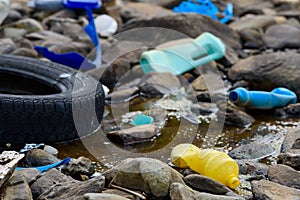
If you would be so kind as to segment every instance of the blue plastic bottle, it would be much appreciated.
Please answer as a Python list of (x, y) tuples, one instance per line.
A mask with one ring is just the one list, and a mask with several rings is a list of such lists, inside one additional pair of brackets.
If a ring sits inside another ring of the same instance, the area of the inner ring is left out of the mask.
[(40, 10), (57, 10), (61, 9), (65, 7), (68, 8), (75, 9), (79, 8), (80, 9), (84, 9), (87, 7), (89, 7), (91, 9), (96, 9), (101, 7), (102, 3), (102, 1), (100, 0), (31, 0), (28, 2), (28, 6)]
[(244, 88), (240, 87), (231, 91), (229, 94), (229, 98), (231, 102), (238, 106), (243, 107), (254, 109), (270, 109), (278, 107), (283, 107), (289, 104), (292, 104), (297, 102), (297, 97), (295, 93), (285, 88), (281, 88), (281, 87), (275, 89), (270, 92), (260, 91), (249, 91)]

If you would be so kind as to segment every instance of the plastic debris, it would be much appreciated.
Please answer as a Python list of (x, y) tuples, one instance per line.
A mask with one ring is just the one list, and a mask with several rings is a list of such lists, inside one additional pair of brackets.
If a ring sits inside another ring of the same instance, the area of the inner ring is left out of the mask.
[(39, 143), (41, 144), (25, 144), (24, 148), (20, 150), (20, 153), (24, 153), (29, 151), (33, 149), (37, 149), (45, 146), (45, 144), (43, 143)]
[(145, 52), (141, 55), (140, 64), (145, 74), (151, 71), (162, 72), (169, 72), (175, 75), (179, 75), (199, 66), (204, 65), (212, 61), (222, 58), (225, 54), (225, 46), (223, 42), (218, 38), (211, 34), (206, 32), (202, 34), (192, 41), (179, 45), (172, 46), (161, 50), (152, 50)]
[(239, 172), (239, 168), (237, 163), (230, 157), (225, 153), (210, 149), (200, 149), (194, 145), (190, 144), (180, 144), (173, 148), (171, 155), (171, 162), (175, 165), (182, 168), (186, 168), (188, 167), (196, 172), (213, 179), (233, 189), (237, 188), (239, 186), (240, 182), (238, 178)]
[[(71, 160), (71, 158), (67, 158), (65, 159), (60, 161), (52, 164), (43, 166), (35, 167), (30, 167), (30, 168), (34, 168), (39, 170), (40, 173), (43, 173), (45, 171), (49, 170), (49, 169), (57, 167), (61, 165), (64, 165), (70, 162)], [(27, 169), (29, 168), (18, 167), (16, 167), (16, 170), (22, 170)]]
[(64, 8), (79, 9), (84, 9), (87, 7), (89, 7), (91, 9), (96, 9), (101, 7), (103, 5), (102, 4), (101, 0), (31, 0), (28, 2), (28, 6), (39, 10), (53, 10), (51, 11), (59, 10)]
[(94, 44), (96, 49), (96, 57), (94, 61), (90, 61), (88, 60), (82, 55), (76, 52), (73, 52), (61, 54), (57, 54), (51, 51), (47, 48), (46, 47), (36, 46), (34, 47), (37, 52), (41, 55), (50, 60), (54, 62), (68, 66), (77, 69), (81, 69), (84, 71), (93, 69), (101, 66), (101, 58), (102, 53), (101, 46), (99, 43), (98, 34), (97, 36), (96, 28), (94, 23), (94, 19), (92, 11), (87, 6), (86, 11), (88, 17), (89, 23), (85, 28), (85, 31), (89, 36)]
[(229, 94), (229, 98), (231, 102), (238, 106), (243, 107), (255, 109), (270, 109), (278, 107), (283, 107), (297, 102), (297, 97), (295, 93), (285, 88), (277, 88), (271, 91), (272, 92), (258, 91), (249, 91), (244, 88), (240, 87), (231, 91)]
[(98, 35), (99, 33), (102, 36), (107, 37), (111, 36), (116, 32), (118, 28), (118, 24), (116, 20), (110, 16), (105, 14), (104, 14), (97, 16), (95, 19), (95, 24)]
[(10, 9), (9, 10), (10, 4), (11, 1), (9, 0), (0, 0), (0, 25), (1, 25), (3, 21), (4, 21), (8, 14)]
[(137, 126), (149, 124), (153, 123), (153, 118), (149, 116), (142, 114), (140, 114), (135, 117), (133, 119), (131, 123), (133, 125)]
[(215, 5), (209, 0), (189, 0), (187, 1), (181, 2), (181, 4), (172, 10), (176, 13), (196, 13), (206, 15), (212, 18), (221, 22), (222, 23), (226, 23), (230, 20), (233, 15), (233, 4), (229, 3), (224, 11), (221, 13)]

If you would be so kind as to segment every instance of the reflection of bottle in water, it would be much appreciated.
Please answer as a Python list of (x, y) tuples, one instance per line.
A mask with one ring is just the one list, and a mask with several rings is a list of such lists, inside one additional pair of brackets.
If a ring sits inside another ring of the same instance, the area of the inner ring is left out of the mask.
[(0, 0), (0, 26), (8, 14), (9, 10), (10, 2), (10, 0)]

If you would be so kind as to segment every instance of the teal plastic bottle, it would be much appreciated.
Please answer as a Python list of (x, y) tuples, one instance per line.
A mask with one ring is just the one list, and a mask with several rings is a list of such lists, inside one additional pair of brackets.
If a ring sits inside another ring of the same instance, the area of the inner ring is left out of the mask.
[(193, 41), (159, 50), (152, 50), (145, 52), (141, 55), (140, 64), (144, 72), (147, 73), (152, 71), (159, 72), (169, 72), (175, 75), (179, 75), (196, 67), (204, 65), (212, 61), (222, 58), (225, 54), (225, 46), (220, 39), (211, 34), (206, 32), (202, 34), (195, 39)]
[(292, 104), (297, 102), (297, 97), (295, 93), (285, 88), (280, 87), (275, 89), (270, 92), (260, 91), (249, 91), (244, 88), (240, 87), (231, 91), (229, 94), (229, 98), (231, 102), (238, 106), (253, 109), (270, 109), (278, 107), (283, 107), (289, 104)]

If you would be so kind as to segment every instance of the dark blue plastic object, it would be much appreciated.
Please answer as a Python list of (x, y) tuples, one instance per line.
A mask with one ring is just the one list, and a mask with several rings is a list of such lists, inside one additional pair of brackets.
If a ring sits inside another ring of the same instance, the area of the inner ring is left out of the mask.
[(91, 9), (95, 9), (100, 8), (102, 4), (101, 0), (64, 0), (63, 2), (65, 7), (73, 9), (83, 9), (87, 7), (89, 7)]
[(295, 93), (285, 88), (277, 88), (271, 91), (272, 92), (256, 91), (249, 91), (244, 88), (240, 87), (231, 91), (229, 94), (229, 98), (231, 102), (238, 106), (243, 107), (254, 109), (270, 109), (278, 107), (283, 107), (297, 102), (297, 97)]
[(221, 13), (224, 17), (221, 19), (218, 18), (217, 14), (220, 13), (220, 12), (216, 6), (209, 0), (190, 0), (182, 2), (181, 3), (181, 4), (173, 9), (174, 12), (177, 13), (196, 13), (205, 15), (209, 16), (214, 19), (219, 21), (222, 23), (226, 23), (230, 20), (233, 15), (233, 6), (231, 3), (227, 5), (226, 9)]
[(51, 51), (46, 47), (36, 46), (34, 47), (37, 52), (41, 55), (50, 60), (54, 62), (68, 66), (77, 69), (81, 69), (84, 71), (88, 70), (93, 69), (101, 65), (101, 55), (102, 53), (101, 46), (99, 43), (98, 36), (97, 34), (92, 11), (91, 12), (90, 8), (86, 7), (86, 12), (88, 17), (89, 23), (84, 29), (85, 31), (89, 36), (94, 44), (96, 48), (96, 57), (94, 61), (90, 61), (87, 59), (82, 55), (76, 52), (73, 52), (61, 54), (57, 54)]
[[(65, 159), (60, 161), (53, 164), (43, 166), (35, 167), (30, 167), (33, 168), (38, 169), (40, 173), (44, 173), (43, 172), (48, 170), (52, 168), (58, 167), (58, 166), (66, 164), (70, 162), (71, 160), (71, 158), (67, 158)], [(22, 170), (27, 169), (29, 168), (16, 167), (16, 170)]]

